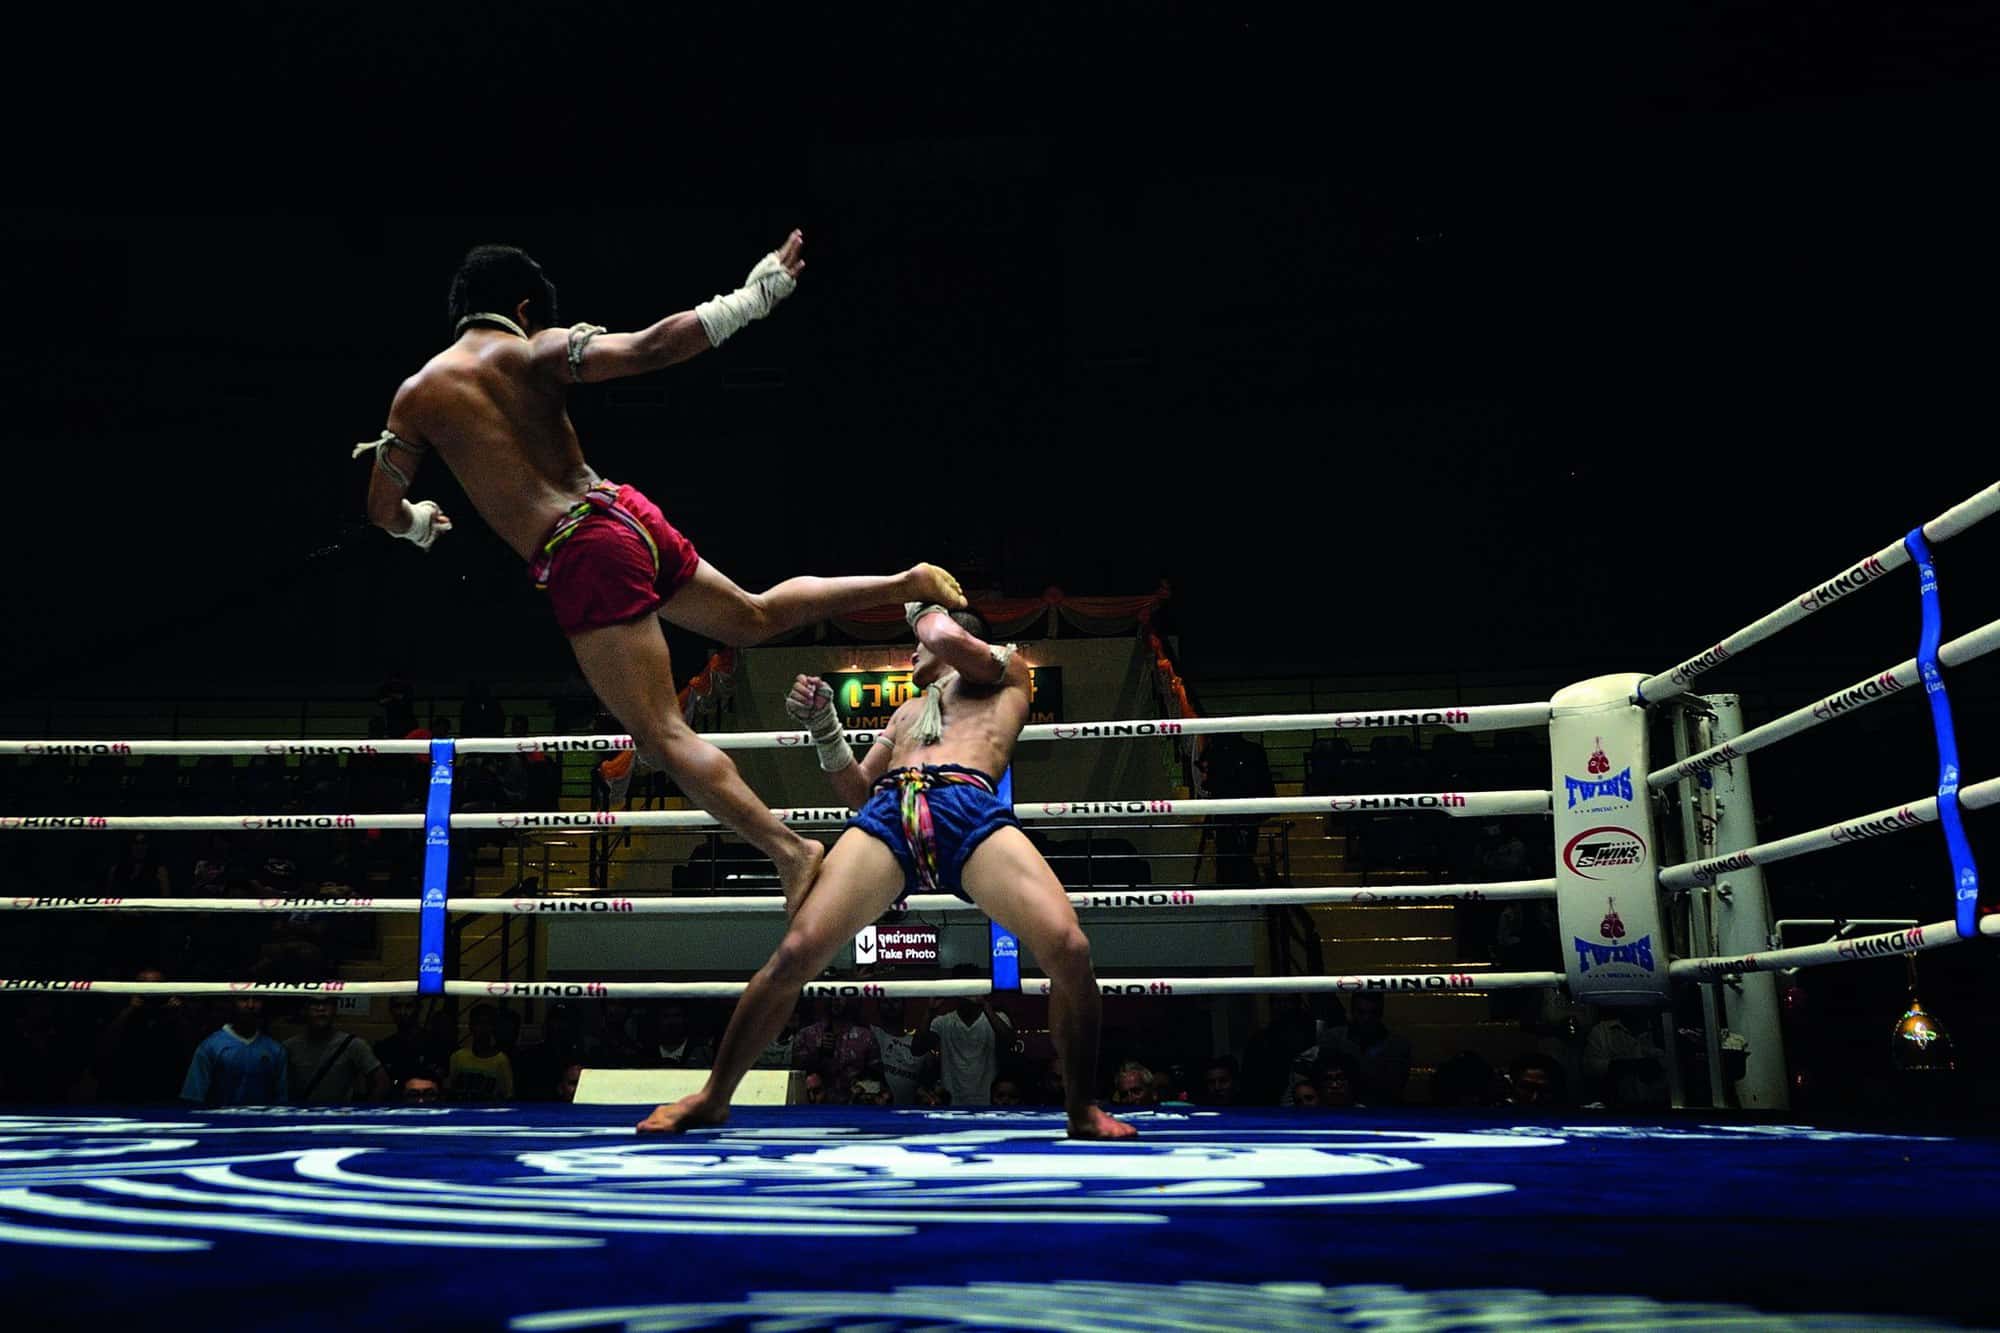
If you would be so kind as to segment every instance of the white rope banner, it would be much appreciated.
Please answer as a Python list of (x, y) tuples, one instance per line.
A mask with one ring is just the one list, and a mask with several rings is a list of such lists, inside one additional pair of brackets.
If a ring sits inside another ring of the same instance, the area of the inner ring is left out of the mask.
[(415, 913), (421, 910), (421, 899), (411, 898), (398, 899), (354, 896), (315, 898), (298, 896), (245, 898), (182, 897), (53, 896), (0, 898), (0, 911), (84, 911), (101, 910), (175, 912), (242, 912)]
[[(1687, 889), (1699, 884), (1709, 884), (1730, 873), (1751, 866), (1764, 866), (1801, 855), (1889, 835), (1937, 821), (1937, 798), (1931, 798), (1882, 810), (1853, 819), (1737, 851), (1721, 857), (1662, 868), (1659, 879), (1662, 888)], [(2000, 803), (2000, 779), (1991, 779), (1960, 790), (1960, 807), (1971, 811)]]
[[(1480, 902), (1551, 900), (1556, 896), (1553, 879), (1450, 885), (1260, 889), (1196, 888), (1191, 889), (1113, 888), (1071, 892), (1067, 898), (1078, 910), (1127, 910), (1293, 906), (1385, 906)], [(445, 910), (458, 914), (552, 917), (776, 913), (784, 910), (781, 894), (754, 895), (629, 896), (588, 893), (539, 897), (480, 897), (449, 900)], [(417, 913), (423, 904), (416, 898), (337, 897), (183, 898), (52, 895), (39, 897), (0, 898), (0, 911), (68, 911)], [(950, 894), (918, 894), (905, 900), (911, 912), (983, 914), (980, 908)]]
[[(1826, 722), (1849, 715), (1870, 704), (1923, 684), (1916, 660), (1911, 657), (1895, 667), (1750, 730), (1740, 736), (1648, 775), (1649, 786), (1658, 790), (1764, 748)], [(1954, 668), (2000, 649), (2000, 621), (1994, 621), (1967, 635), (1940, 646), (1939, 659), (1944, 666)]]
[[(1360, 710), (1337, 713), (1253, 715), (1175, 719), (1142, 719), (1030, 725), (1018, 737), (1023, 742), (1184, 738), (1220, 734), (1330, 730), (1375, 730), (1428, 727), (1472, 733), (1546, 726), (1550, 710), (1545, 702), (1410, 710)], [(297, 741), (278, 739), (220, 740), (70, 740), (0, 740), (0, 756), (144, 757), (149, 756), (430, 756), (429, 740)], [(627, 734), (456, 739), (456, 755), (500, 755), (532, 752), (617, 754), (635, 748)], [(811, 747), (811, 738), (806, 732), (772, 731), (703, 734), (704, 740), (726, 751)], [(847, 731), (851, 744), (872, 745), (876, 731)]]
[[(1948, 920), (1886, 932), (1827, 941), (1821, 944), (1773, 949), (1763, 953), (1733, 957), (1692, 958), (1671, 962), (1668, 972), (1673, 979), (1684, 981), (1715, 981), (1729, 976), (1891, 957), (1962, 944), (1954, 921)], [(2000, 935), (2000, 917), (1990, 916), (1981, 919), (1982, 934)]]
[(419, 993), (418, 981), (364, 982), (335, 979), (303, 982), (187, 981), (142, 982), (122, 980), (0, 979), (0, 994), (8, 991), (132, 995), (253, 995), (268, 996), (331, 995), (411, 995)]
[[(727, 999), (739, 997), (747, 987), (747, 981), (661, 982), (632, 982), (581, 980), (504, 982), (444, 981), (445, 995), (511, 999), (615, 999), (638, 998)], [(992, 994), (988, 980), (936, 980), (807, 983), (802, 992), (804, 998), (959, 997)]]
[[(1910, 563), (1909, 553), (1900, 539), (1850, 566), (1846, 571), (1813, 588), (1667, 672), (1647, 678), (1637, 688), (1634, 702), (1657, 703), (1687, 691), (1698, 677), (1754, 645)], [(1937, 544), (1957, 535), (2000, 511), (2000, 483), (1996, 483), (1923, 525), (1925, 540)]]
[[(1199, 995), (1380, 992), (1469, 993), (1501, 990), (1560, 987), (1565, 980), (1562, 972), (1511, 973), (1435, 972), (1375, 975), (1123, 978), (1098, 978), (1103, 995), (1195, 996)], [(1051, 992), (1047, 978), (1022, 978), (1022, 993), (1043, 996)]]

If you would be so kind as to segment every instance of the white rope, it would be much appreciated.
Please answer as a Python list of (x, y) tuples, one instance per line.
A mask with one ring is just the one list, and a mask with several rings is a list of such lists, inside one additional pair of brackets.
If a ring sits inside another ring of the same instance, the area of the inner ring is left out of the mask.
[[(1439, 813), (1463, 819), (1546, 814), (1551, 802), (1547, 790), (1179, 800), (1161, 798), (1021, 804), (1013, 807), (1016, 817), (1027, 823), (1112, 819), (1196, 817), (1214, 815)], [(90, 815), (0, 816), (0, 831), (227, 831), (240, 829), (280, 831), (424, 830), (425, 816), (418, 814), (323, 814), (311, 815), (94, 816)], [(450, 829), (537, 832), (568, 830), (637, 829), (715, 830), (724, 827), (704, 810), (665, 811), (568, 811), (453, 814)], [(800, 826), (844, 825), (852, 812), (844, 806), (773, 808), (772, 814), (786, 824)]]
[[(1477, 884), (1267, 889), (1105, 889), (1067, 893), (1068, 900), (1079, 910), (1162, 910), (1242, 908), (1277, 906), (1389, 906), (1468, 902), (1553, 900), (1556, 894), (1554, 879)], [(758, 895), (710, 895), (671, 897), (639, 897), (586, 894), (538, 897), (483, 897), (449, 900), (446, 911), (468, 915), (493, 914), (556, 918), (780, 912), (784, 904), (780, 893)], [(419, 913), (420, 898), (333, 897), (195, 898), (47, 896), (0, 898), (0, 911), (71, 911)], [(911, 912), (975, 914), (983, 910), (950, 894), (913, 895), (905, 901)]]
[[(1954, 922), (1949, 920), (1893, 931), (1829, 941), (1821, 944), (1774, 949), (1758, 954), (1730, 957), (1705, 957), (1673, 961), (1669, 966), (1669, 976), (1679, 981), (1714, 981), (1728, 976), (1890, 957), (1947, 947), (1961, 942)], [(1982, 935), (2000, 935), (2000, 916), (1987, 916), (1979, 922)]]
[[(1650, 677), (1640, 683), (1634, 701), (1657, 703), (1687, 691), (1698, 677), (1734, 656), (1808, 616), (1869, 585), (1911, 561), (1901, 538), (1826, 581), (1665, 673)], [(2000, 510), (2000, 483), (1996, 483), (1923, 525), (1926, 540), (1935, 544), (1956, 536)]]
[[(1764, 748), (1819, 725), (1847, 715), (1868, 705), (1923, 683), (1916, 660), (1912, 659), (1744, 733), (1740, 736), (1648, 775), (1649, 786), (1658, 790)], [(1957, 667), (2000, 649), (2000, 619), (1939, 647), (1939, 660), (1947, 667)]]
[[(1100, 989), (1107, 995), (1197, 996), (1201, 995), (1376, 992), (1469, 993), (1501, 990), (1556, 987), (1565, 983), (1562, 972), (1509, 973), (1445, 972), (1328, 976), (1302, 976), (1099, 978)], [(1022, 992), (1035, 995), (1050, 994), (1047, 978), (1023, 978)]]
[(277, 996), (319, 995), (391, 995), (418, 994), (420, 985), (416, 981), (361, 982), (338, 979), (302, 982), (183, 981), (143, 982), (119, 980), (0, 979), (0, 993), (19, 991), (108, 994), (175, 995), (254, 995)]
[[(1036, 724), (1023, 728), (1021, 742), (1174, 738), (1255, 732), (1374, 730), (1432, 727), (1469, 733), (1542, 727), (1549, 721), (1550, 706), (1544, 702), (1412, 710), (1384, 710), (1326, 713)], [(239, 756), (430, 755), (430, 740), (391, 740), (310, 742), (275, 739), (219, 740), (0, 740), (0, 756)], [(631, 737), (623, 735), (462, 738), (454, 742), (458, 755), (494, 755), (533, 752), (614, 754), (634, 749)], [(809, 747), (809, 733), (793, 731), (705, 733), (703, 739), (726, 751)], [(853, 744), (872, 745), (876, 731), (846, 731)]]
[[(1663, 868), (1658, 878), (1662, 888), (1685, 889), (1713, 882), (1731, 872), (1751, 866), (1763, 866), (1805, 854), (1905, 831), (1937, 820), (1937, 798), (1931, 798), (1873, 812), (1866, 815), (1703, 861), (1683, 863)], [(2000, 779), (1993, 779), (1961, 789), (1959, 799), (1962, 809), (1975, 810), (2000, 803)]]

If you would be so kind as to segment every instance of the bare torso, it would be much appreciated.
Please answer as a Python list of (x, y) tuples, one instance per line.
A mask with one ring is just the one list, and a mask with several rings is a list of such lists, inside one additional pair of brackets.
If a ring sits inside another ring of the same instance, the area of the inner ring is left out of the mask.
[(453, 472), (481, 517), (525, 560), (532, 557), (557, 519), (598, 479), (585, 460), (566, 410), (564, 387), (532, 369), (529, 341), (503, 331), (475, 327), (401, 386), (388, 424), (399, 436), (429, 445)]
[(997, 778), (1007, 769), (1019, 734), (1028, 719), (1031, 693), (1029, 666), (1018, 653), (1010, 661), (1003, 681), (993, 685), (975, 685), (954, 672), (945, 681), (941, 704), (943, 739), (932, 745), (920, 745), (912, 734), (921, 709), (921, 696), (902, 705), (891, 721), (892, 767), (951, 764), (972, 768)]

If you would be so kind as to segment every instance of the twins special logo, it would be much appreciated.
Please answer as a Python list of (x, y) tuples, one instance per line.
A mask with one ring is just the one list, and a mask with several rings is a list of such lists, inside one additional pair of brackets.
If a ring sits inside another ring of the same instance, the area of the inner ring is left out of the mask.
[(1619, 826), (1597, 826), (1585, 830), (1571, 838), (1562, 850), (1562, 862), (1574, 874), (1582, 878), (1596, 880), (1605, 877), (1592, 871), (1615, 871), (1641, 866), (1647, 854), (1647, 844), (1636, 832)]
[(1634, 797), (1634, 789), (1629, 765), (1618, 774), (1609, 776), (1610, 764), (1599, 737), (1585, 767), (1590, 777), (1582, 778), (1565, 775), (1567, 809), (1576, 809), (1580, 804), (1592, 813), (1620, 804), (1630, 804)]

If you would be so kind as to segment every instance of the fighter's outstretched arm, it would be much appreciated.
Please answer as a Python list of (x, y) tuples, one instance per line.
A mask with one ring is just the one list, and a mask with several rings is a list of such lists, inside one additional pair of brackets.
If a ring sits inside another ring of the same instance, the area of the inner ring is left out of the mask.
[(813, 739), (820, 763), (838, 798), (850, 809), (858, 809), (866, 802), (875, 783), (887, 769), (894, 748), (888, 739), (897, 724), (895, 718), (858, 763), (847, 740), (831, 689), (821, 678), (802, 674), (796, 677), (784, 705), (792, 719), (807, 727)]
[(996, 684), (1006, 678), (1014, 657), (1011, 647), (994, 647), (962, 627), (940, 606), (924, 606), (912, 603), (906, 606), (906, 616), (920, 642), (965, 679), (980, 684)]
[(665, 318), (639, 332), (611, 333), (591, 325), (543, 330), (534, 337), (531, 354), (537, 367), (562, 383), (595, 382), (643, 374), (677, 364), (717, 346), (752, 321), (763, 318), (795, 289), (797, 275), (804, 270), (802, 233), (795, 229), (778, 250), (767, 255), (753, 268), (742, 287)]
[(411, 541), (421, 549), (428, 549), (438, 535), (451, 529), (451, 521), (434, 501), (409, 502), (406, 497), (414, 474), (429, 448), (409, 421), (404, 402), (410, 386), (406, 383), (390, 409), (388, 427), (378, 439), (355, 445), (355, 457), (372, 450), (374, 454), (365, 508), (370, 521), (395, 536)]

